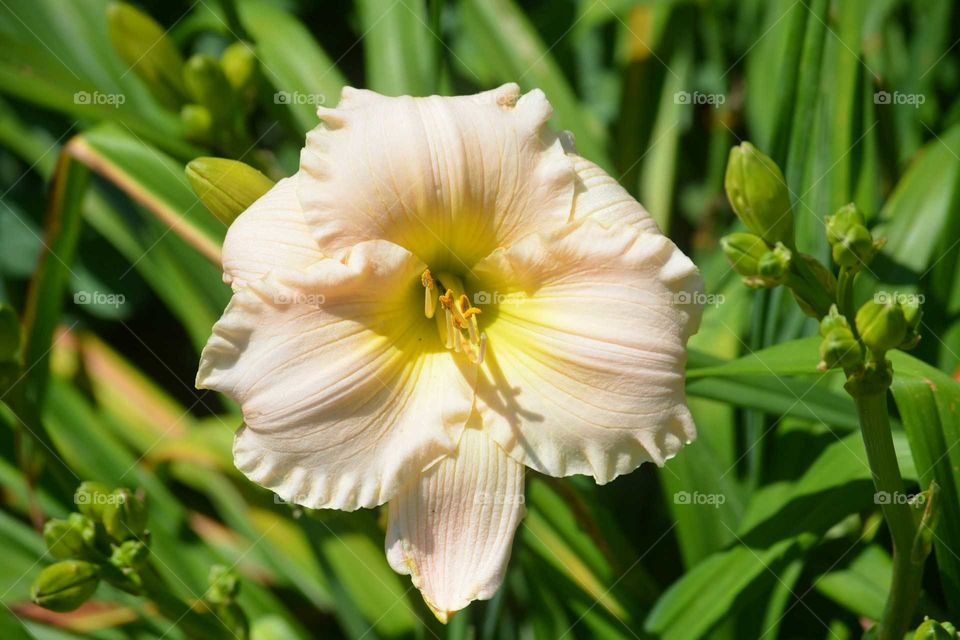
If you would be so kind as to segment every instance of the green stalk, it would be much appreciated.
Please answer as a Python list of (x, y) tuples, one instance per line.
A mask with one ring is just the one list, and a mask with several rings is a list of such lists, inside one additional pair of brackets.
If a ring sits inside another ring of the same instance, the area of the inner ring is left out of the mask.
[(173, 625), (182, 629), (187, 637), (217, 640), (221, 639), (225, 640), (233, 638), (233, 634), (212, 612), (203, 605), (195, 607), (177, 597), (152, 565), (148, 562), (140, 572), (144, 594), (149, 599), (155, 603), (161, 615), (170, 620)]
[(891, 432), (886, 393), (890, 382), (890, 371), (881, 363), (882, 372), (870, 367), (860, 376), (851, 379), (846, 386), (856, 404), (863, 438), (877, 494), (888, 497), (881, 505), (884, 518), (890, 531), (893, 544), (893, 570), (892, 583), (882, 618), (878, 625), (876, 639), (881, 640), (901, 640), (907, 632), (918, 599), (923, 569), (923, 559), (913, 559), (911, 553), (916, 532), (911, 506), (904, 499), (904, 485), (897, 460)]

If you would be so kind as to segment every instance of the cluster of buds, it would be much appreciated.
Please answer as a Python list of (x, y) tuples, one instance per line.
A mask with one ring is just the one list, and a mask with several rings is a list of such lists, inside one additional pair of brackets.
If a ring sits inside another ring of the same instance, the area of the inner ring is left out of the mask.
[(851, 203), (841, 208), (833, 215), (827, 218), (826, 225), (827, 237), (831, 247), (833, 260), (837, 264), (854, 272), (859, 271), (870, 263), (883, 245), (883, 240), (875, 240), (866, 226), (866, 220), (855, 204)]
[(104, 580), (128, 593), (137, 594), (141, 592), (140, 570), (149, 555), (149, 533), (146, 529), (146, 513), (142, 499), (127, 489), (110, 490), (98, 482), (83, 482), (74, 496), (79, 511), (68, 515), (67, 519), (51, 519), (45, 524), (43, 536), (50, 555), (58, 560), (40, 573), (32, 586), (31, 599), (37, 604), (52, 611), (64, 612), (76, 609), (93, 595), (100, 581)]
[(910, 349), (919, 342), (920, 308), (917, 296), (878, 296), (856, 309), (852, 301), (854, 276), (873, 260), (883, 244), (883, 240), (875, 240), (867, 227), (865, 218), (854, 204), (844, 206), (826, 220), (826, 233), (834, 262), (842, 268), (839, 282), (830, 269), (812, 256), (799, 252), (796, 247), (789, 192), (781, 170), (773, 160), (746, 142), (731, 149), (725, 177), (725, 187), (730, 204), (748, 231), (729, 234), (721, 240), (722, 250), (733, 268), (748, 286), (769, 288), (783, 285), (789, 288), (803, 311), (820, 321), (821, 348), (819, 368), (824, 371), (837, 368), (853, 373), (876, 363), (885, 364), (884, 354), (891, 349)]
[(769, 288), (784, 285), (789, 288), (804, 311), (813, 317), (820, 317), (826, 313), (837, 284), (834, 276), (813, 258), (796, 250), (794, 235), (794, 221), (789, 192), (782, 172), (776, 163), (749, 143), (745, 142), (731, 149), (724, 184), (729, 202), (748, 231), (729, 234), (721, 240), (722, 249), (733, 270), (741, 275), (745, 285), (756, 288)]
[(250, 145), (246, 129), (246, 117), (255, 104), (256, 90), (259, 83), (259, 70), (254, 52), (249, 44), (239, 41), (228, 46), (218, 59), (207, 54), (197, 54), (185, 62), (173, 41), (162, 27), (148, 15), (126, 3), (118, 2), (111, 5), (108, 15), (108, 29), (111, 41), (119, 56), (144, 82), (158, 102), (171, 109), (179, 111), (186, 138), (201, 144), (210, 145), (234, 155), (242, 154)]
[(862, 365), (864, 359), (863, 348), (861, 344), (856, 338), (850, 325), (846, 318), (838, 312), (837, 305), (832, 305), (829, 313), (820, 321), (820, 334), (823, 339), (820, 348), (820, 354), (821, 360), (818, 366), (819, 370), (824, 371), (835, 368), (854, 369)]

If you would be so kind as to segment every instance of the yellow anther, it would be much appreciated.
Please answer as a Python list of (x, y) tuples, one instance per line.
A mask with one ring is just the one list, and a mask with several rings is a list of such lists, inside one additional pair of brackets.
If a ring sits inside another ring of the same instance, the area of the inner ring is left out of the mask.
[[(441, 273), (435, 279), (428, 269), (421, 274), (421, 282), (425, 289), (425, 314), (429, 317), (434, 317), (438, 305), (443, 306), (444, 318), (436, 317), (439, 334), (446, 348), (458, 353), (464, 353), (470, 361), (477, 364), (482, 363), (486, 348), (486, 335), (480, 332), (477, 316), (481, 313), (481, 309), (471, 306), (470, 299), (464, 291), (462, 280), (453, 274)], [(439, 288), (446, 289), (440, 296), (436, 293)]]

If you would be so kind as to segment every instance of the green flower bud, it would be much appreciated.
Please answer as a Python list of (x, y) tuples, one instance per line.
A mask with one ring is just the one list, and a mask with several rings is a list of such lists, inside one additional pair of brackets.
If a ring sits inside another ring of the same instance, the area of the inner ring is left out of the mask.
[(47, 567), (40, 573), (33, 585), (31, 592), (31, 600), (36, 604), (52, 611), (67, 612), (76, 609), (92, 596), (96, 589), (100, 578), (99, 566), (90, 562), (75, 560), (64, 560)]
[(186, 104), (181, 109), (180, 115), (184, 128), (185, 135), (188, 139), (199, 142), (206, 142), (210, 140), (212, 136), (213, 122), (211, 114), (207, 108), (196, 104)]
[(758, 263), (758, 275), (767, 287), (782, 284), (786, 281), (789, 271), (792, 254), (783, 243), (778, 242), (774, 249), (764, 254)]
[(149, 555), (149, 548), (144, 542), (137, 540), (127, 540), (114, 547), (110, 559), (111, 564), (120, 569), (135, 569), (141, 566)]
[(227, 47), (221, 55), (220, 64), (229, 83), (234, 89), (248, 104), (252, 102), (256, 88), (258, 68), (257, 59), (250, 45), (246, 42), (238, 41)]
[(85, 516), (78, 513), (71, 513), (67, 520), (51, 519), (45, 523), (43, 533), (44, 540), (51, 555), (59, 559), (78, 558), (87, 556), (94, 549), (96, 530), (93, 521)]
[(863, 363), (863, 357), (861, 345), (854, 337), (849, 327), (836, 326), (827, 332), (820, 346), (820, 356), (821, 360), (817, 367), (821, 371), (837, 368), (857, 368)]
[(953, 625), (949, 623), (940, 623), (925, 617), (924, 622), (918, 627), (913, 637), (913, 640), (956, 640), (957, 636)]
[(213, 215), (226, 224), (230, 224), (237, 216), (273, 187), (274, 183), (259, 171), (241, 162), (222, 158), (202, 157), (191, 161), (186, 168), (186, 174), (196, 194)]
[(858, 269), (870, 263), (877, 252), (878, 247), (868, 229), (861, 225), (852, 225), (832, 246), (832, 255), (834, 260), (838, 265), (850, 268)]
[(866, 222), (864, 217), (853, 202), (842, 207), (833, 215), (828, 217), (826, 221), (826, 227), (828, 240), (831, 245), (836, 243), (846, 236), (851, 227), (856, 226), (866, 227)]
[(114, 540), (121, 541), (142, 536), (146, 526), (146, 511), (142, 501), (128, 489), (117, 489), (112, 493), (103, 513), (103, 522), (107, 532)]
[(773, 160), (759, 151), (748, 142), (731, 149), (725, 176), (725, 187), (727, 195), (733, 209), (750, 231), (760, 236), (770, 245), (780, 242), (792, 247), (793, 241), (793, 217), (788, 190), (781, 170)]
[(895, 302), (879, 302), (872, 300), (864, 304), (858, 311), (856, 315), (856, 326), (864, 344), (874, 352), (881, 354), (900, 345), (905, 340), (907, 329), (907, 323), (901, 306)]
[(239, 580), (235, 572), (228, 568), (222, 565), (214, 565), (209, 572), (208, 581), (209, 586), (206, 595), (206, 600), (215, 604), (227, 604), (234, 601), (239, 592), (240, 584)]
[(721, 238), (721, 247), (732, 268), (739, 274), (746, 277), (752, 277), (758, 275), (759, 261), (769, 250), (768, 246), (759, 236), (749, 233), (736, 232)]
[(102, 521), (102, 514), (111, 493), (110, 489), (102, 483), (93, 481), (84, 481), (79, 486), (74, 496), (74, 500), (79, 512), (96, 522)]
[(107, 16), (109, 36), (114, 48), (126, 65), (141, 77), (157, 100), (171, 108), (178, 108), (186, 94), (183, 79), (183, 60), (172, 39), (167, 35), (166, 30), (148, 15), (128, 4), (117, 1), (109, 7)]
[(850, 326), (845, 316), (841, 315), (836, 304), (830, 306), (829, 313), (820, 320), (819, 332), (822, 337), (826, 337), (833, 329), (843, 329), (850, 330)]
[(238, 133), (238, 127), (242, 125), (243, 111), (240, 107), (236, 93), (226, 77), (218, 61), (211, 56), (204, 54), (196, 54), (189, 59), (184, 68), (184, 80), (189, 94), (194, 102), (208, 109), (212, 117), (215, 131), (225, 140)]

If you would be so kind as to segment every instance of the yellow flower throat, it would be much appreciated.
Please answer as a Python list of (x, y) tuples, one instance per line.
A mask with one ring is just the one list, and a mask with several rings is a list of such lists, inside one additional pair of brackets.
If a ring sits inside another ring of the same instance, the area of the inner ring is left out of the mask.
[[(436, 318), (439, 335), (446, 348), (458, 353), (464, 353), (471, 362), (478, 364), (483, 362), (486, 346), (486, 334), (480, 331), (477, 317), (482, 311), (471, 305), (460, 278), (448, 273), (441, 273), (435, 278), (427, 268), (420, 277), (425, 291), (424, 311), (426, 318)], [(436, 315), (438, 305), (443, 308), (443, 315)]]

